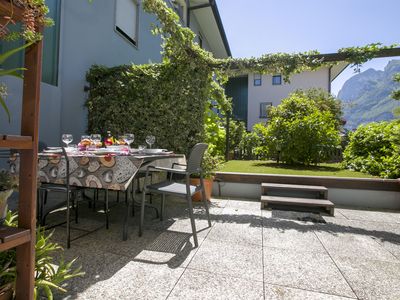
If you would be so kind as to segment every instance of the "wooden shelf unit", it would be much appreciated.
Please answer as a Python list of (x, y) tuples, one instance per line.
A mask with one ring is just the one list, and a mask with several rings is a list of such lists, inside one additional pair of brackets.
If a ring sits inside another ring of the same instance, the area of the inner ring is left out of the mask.
[(31, 136), (26, 136), (6, 135), (1, 135), (0, 133), (0, 148), (19, 149), (32, 149), (33, 147), (33, 141)]
[[(21, 116), (21, 128), (19, 136), (13, 135), (0, 134), (0, 148), (6, 148), (20, 150), (19, 196), (18, 209), (18, 228), (0, 227), (0, 251), (4, 251), (16, 247), (16, 264), (17, 274), (15, 290), (17, 300), (32, 300), (34, 296), (35, 266), (36, 208), (37, 182), (37, 164), (40, 96), (40, 88), (42, 73), (42, 53), (43, 41), (38, 41), (25, 49), (25, 66), (23, 85)], [(0, 19), (4, 20), (3, 16), (13, 16), (14, 21), (22, 21), (25, 13), (24, 9), (16, 6), (11, 0), (0, 0)], [(38, 24), (36, 19), (36, 29), (42, 33), (42, 28)]]
[(0, 251), (4, 251), (18, 246), (26, 243), (30, 241), (31, 237), (30, 230), (28, 229), (19, 228), (15, 227), (1, 226), (0, 229)]

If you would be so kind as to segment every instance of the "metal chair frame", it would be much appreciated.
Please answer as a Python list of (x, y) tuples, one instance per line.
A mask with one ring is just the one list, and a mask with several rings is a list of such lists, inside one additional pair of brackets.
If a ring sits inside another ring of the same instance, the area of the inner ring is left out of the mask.
[[(197, 234), (193, 212), (192, 196), (201, 191), (203, 203), (205, 207), (208, 220), (208, 224), (211, 228), (211, 222), (209, 214), (209, 210), (204, 187), (203, 170), (202, 172), (201, 164), (203, 157), (208, 145), (203, 143), (198, 143), (193, 148), (190, 155), (185, 169), (175, 169), (176, 165), (184, 166), (180, 164), (174, 163), (171, 168), (157, 167), (149, 165), (146, 169), (146, 174), (141, 206), (141, 211), (139, 227), (139, 236), (142, 236), (143, 232), (144, 218), (145, 200), (146, 192), (157, 193), (162, 194), (161, 207), (161, 220), (163, 219), (165, 211), (165, 195), (167, 194), (181, 197), (185, 197), (188, 205), (189, 213), (193, 235), (195, 247), (198, 247), (198, 241)], [(167, 180), (159, 183), (149, 185), (147, 184), (149, 172), (153, 170), (168, 172), (169, 175)], [(194, 174), (200, 174), (200, 186), (194, 186), (190, 185), (190, 177)], [(171, 177), (175, 174), (185, 178), (185, 183), (178, 183)], [(187, 192), (184, 193), (177, 191), (174, 192), (173, 187), (178, 187)], [(168, 191), (164, 189), (171, 186), (172, 190)]]

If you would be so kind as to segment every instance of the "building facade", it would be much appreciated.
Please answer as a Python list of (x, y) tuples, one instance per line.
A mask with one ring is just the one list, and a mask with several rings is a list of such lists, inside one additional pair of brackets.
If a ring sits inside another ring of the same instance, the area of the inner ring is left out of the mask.
[(331, 83), (346, 67), (347, 63), (340, 63), (332, 67), (326, 67), (313, 71), (304, 72), (291, 76), (289, 83), (284, 82), (283, 78), (280, 74), (272, 75), (251, 74), (243, 76), (230, 79), (227, 85), (226, 92), (228, 96), (232, 97), (233, 101), (233, 119), (244, 121), (248, 131), (251, 131), (254, 125), (258, 123), (267, 121), (267, 110), (269, 106), (276, 106), (280, 104), (283, 99), (296, 90), (300, 89), (321, 88), (329, 92), (331, 89)]
[[(50, 10), (50, 16), (55, 22), (55, 26), (46, 28), (44, 34), (43, 65), (43, 72), (41, 89), (40, 140), (50, 145), (60, 145), (62, 133), (73, 133), (76, 142), (87, 129), (87, 112), (84, 106), (87, 96), (85, 75), (93, 64), (111, 67), (123, 64), (142, 64), (161, 61), (161, 38), (151, 33), (152, 24), (157, 24), (155, 16), (144, 12), (140, 0), (96, 0), (91, 2), (84, 0), (45, 0)], [(190, 26), (197, 35), (197, 40), (203, 48), (213, 53), (215, 57), (224, 58), (230, 56), (230, 51), (215, 2), (203, 0), (188, 1), (166, 0), (167, 4), (172, 7), (180, 14), (182, 23)], [(7, 102), (13, 118), (9, 124), (4, 112), (0, 112), (0, 128), (2, 133), (15, 134), (20, 131), (20, 117), (19, 113), (22, 100), (22, 81), (16, 78), (8, 77), (2, 81), (8, 86), (8, 93)], [(5, 67), (23, 66), (23, 54), (12, 56)], [(18, 41), (11, 44), (1, 43), (0, 48), (1, 53), (18, 45)]]

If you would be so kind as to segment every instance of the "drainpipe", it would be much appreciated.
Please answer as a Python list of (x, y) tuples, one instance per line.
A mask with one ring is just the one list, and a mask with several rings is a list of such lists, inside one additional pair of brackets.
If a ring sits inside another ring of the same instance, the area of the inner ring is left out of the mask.
[(186, 0), (186, 24), (189, 29), (190, 27), (190, 13), (191, 11), (190, 0)]
[(332, 66), (330, 66), (328, 72), (328, 83), (329, 81), (328, 86), (328, 92), (331, 93), (331, 79), (332, 75), (331, 77)]
[(226, 115), (226, 143), (225, 156), (225, 160), (228, 161), (229, 161), (230, 143), (230, 112), (228, 111)]

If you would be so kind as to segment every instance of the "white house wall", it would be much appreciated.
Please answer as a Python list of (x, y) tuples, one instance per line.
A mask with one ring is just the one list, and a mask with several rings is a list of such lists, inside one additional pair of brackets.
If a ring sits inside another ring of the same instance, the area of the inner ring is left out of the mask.
[(60, 79), (62, 94), (61, 132), (73, 133), (77, 138), (87, 130), (87, 110), (83, 107), (87, 96), (83, 89), (86, 84), (85, 74), (93, 64), (100, 64), (110, 67), (123, 64), (140, 64), (160, 61), (161, 41), (160, 37), (151, 34), (151, 24), (155, 22), (155, 17), (140, 10), (139, 17), (138, 47), (134, 46), (114, 30), (115, 26), (115, 0), (97, 0), (92, 2), (77, 0), (64, 0), (61, 13), (63, 24), (61, 31), (61, 44)]
[(285, 83), (282, 78), (282, 85), (272, 85), (272, 75), (262, 75), (262, 86), (254, 86), (254, 75), (250, 74), (248, 77), (248, 122), (247, 129), (251, 130), (256, 123), (265, 122), (266, 118), (259, 118), (260, 114), (260, 102), (272, 102), (273, 107), (280, 104), (282, 99), (286, 98), (289, 94), (298, 89), (322, 88), (328, 91), (330, 87), (329, 76), (329, 68), (322, 68), (318, 70), (293, 75), (290, 80), (290, 83)]

